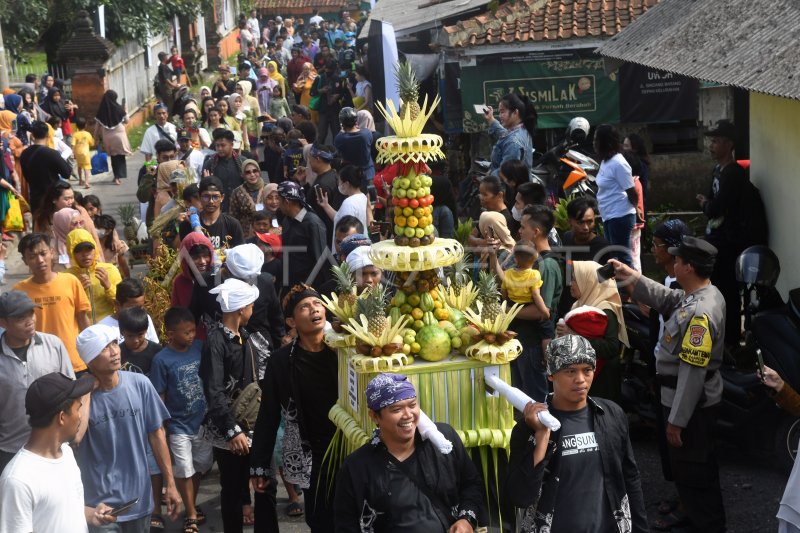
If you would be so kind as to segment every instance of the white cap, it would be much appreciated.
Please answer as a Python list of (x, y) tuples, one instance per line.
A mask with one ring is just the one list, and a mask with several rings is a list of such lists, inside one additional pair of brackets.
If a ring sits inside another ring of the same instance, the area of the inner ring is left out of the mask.
[(76, 346), (80, 356), (84, 363), (88, 366), (110, 343), (119, 341), (120, 333), (118, 328), (102, 324), (95, 324), (83, 330), (78, 336), (76, 342)]

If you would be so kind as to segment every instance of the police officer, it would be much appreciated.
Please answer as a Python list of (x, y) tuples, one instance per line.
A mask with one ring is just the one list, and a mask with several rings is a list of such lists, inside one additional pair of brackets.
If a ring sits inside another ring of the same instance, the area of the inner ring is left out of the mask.
[(675, 256), (674, 274), (682, 289), (670, 289), (645, 277), (618, 261), (612, 260), (618, 285), (626, 287), (634, 299), (669, 317), (665, 323), (656, 358), (656, 368), (661, 389), (661, 400), (666, 421), (666, 434), (672, 471), (680, 501), (693, 531), (712, 533), (725, 531), (725, 517), (713, 438), (715, 412), (721, 399), (723, 386), (718, 370), (723, 360), (725, 325), (725, 299), (710, 280), (718, 250), (705, 240), (685, 235), (679, 246), (668, 248), (669, 254)]

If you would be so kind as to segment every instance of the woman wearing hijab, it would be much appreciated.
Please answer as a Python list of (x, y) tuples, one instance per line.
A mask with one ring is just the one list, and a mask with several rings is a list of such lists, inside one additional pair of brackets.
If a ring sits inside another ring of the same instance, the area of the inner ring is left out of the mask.
[[(190, 307), (192, 294), (195, 278), (211, 271), (213, 264), (213, 256), (214, 252), (212, 242), (202, 233), (194, 230), (181, 241), (181, 256), (181, 271), (174, 279), (171, 297), (171, 306)], [(189, 264), (187, 257), (191, 259), (193, 266)], [(201, 340), (206, 339), (204, 334)]]
[(258, 71), (258, 77), (256, 83), (256, 94), (259, 105), (259, 109), (265, 110), (269, 109), (269, 105), (272, 95), (272, 90), (278, 84), (271, 78), (267, 68), (260, 68)]
[(275, 81), (281, 88), (284, 96), (287, 94), (287, 85), (285, 79), (281, 74), (278, 67), (277, 63), (274, 61), (270, 61), (267, 65), (267, 69), (269, 73), (271, 79)]
[(61, 129), (64, 137), (64, 141), (69, 145), (72, 134), (72, 129), (70, 120), (74, 115), (74, 111), (77, 107), (69, 101), (64, 102), (62, 90), (56, 86), (50, 88), (47, 96), (41, 106), (44, 111), (52, 116), (55, 116), (61, 119), (62, 123)]
[(229, 214), (240, 222), (244, 234), (244, 238), (248, 239), (254, 236), (253, 225), (253, 216), (260, 206), (262, 210), (264, 205), (258, 205), (259, 196), (265, 185), (258, 162), (251, 159), (247, 159), (242, 164), (243, 184), (235, 188), (231, 194)]
[[(479, 229), (480, 237), (487, 246), (498, 246), (497, 253), (498, 261), (505, 271), (507, 261), (513, 260), (513, 249), (516, 243), (512, 237), (507, 222), (506, 218), (502, 213), (494, 211), (486, 211), (481, 214), (478, 225)], [(488, 265), (488, 249), (480, 255), (480, 264), (476, 265), (475, 276), (477, 282), (477, 273)]]
[(126, 161), (126, 156), (131, 155), (132, 151), (125, 128), (128, 119), (126, 111), (117, 101), (118, 94), (112, 90), (108, 90), (102, 97), (96, 117), (94, 134), (96, 146), (102, 146), (111, 159), (111, 163), (114, 176), (114, 185), (121, 185), (121, 179), (127, 178)]
[(310, 92), (314, 82), (318, 74), (312, 63), (308, 62), (303, 65), (302, 70), (294, 85), (294, 91), (300, 94), (300, 105), (304, 105), (310, 109), (311, 116), (311, 120), (314, 124), (318, 124), (318, 115), (317, 111), (310, 108), (311, 95)]
[(597, 365), (590, 395), (616, 401), (620, 396), (621, 376), (621, 367), (620, 356), (623, 344), (628, 346), (628, 341), (622, 309), (622, 304), (615, 279), (610, 279), (600, 283), (597, 276), (597, 270), (601, 265), (593, 261), (573, 261), (572, 282), (570, 286), (570, 292), (575, 299), (571, 312), (564, 317), (565, 322), (559, 322), (556, 329), (557, 336), (576, 334), (586, 337), (597, 353)]
[(56, 212), (53, 216), (53, 221), (52, 230), (55, 238), (53, 247), (57, 255), (55, 261), (54, 271), (64, 271), (71, 267), (71, 256), (67, 244), (67, 236), (73, 229), (83, 229), (83, 222), (78, 211), (72, 208), (66, 207)]
[(159, 163), (157, 170), (156, 189), (157, 189), (154, 206), (154, 217), (158, 217), (163, 207), (172, 199), (171, 192), (172, 188), (170, 182), (175, 171), (181, 171), (185, 172), (186, 168), (186, 161), (178, 160), (172, 160)]

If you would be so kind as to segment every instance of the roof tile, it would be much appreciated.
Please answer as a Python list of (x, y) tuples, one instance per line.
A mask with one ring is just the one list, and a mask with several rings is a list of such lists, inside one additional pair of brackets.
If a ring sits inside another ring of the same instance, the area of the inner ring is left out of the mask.
[(590, 36), (614, 36), (660, 0), (520, 0), (504, 4), (493, 14), (489, 11), (444, 28), (451, 46), (460, 47), (478, 44), (491, 44), (533, 41), (562, 40)]

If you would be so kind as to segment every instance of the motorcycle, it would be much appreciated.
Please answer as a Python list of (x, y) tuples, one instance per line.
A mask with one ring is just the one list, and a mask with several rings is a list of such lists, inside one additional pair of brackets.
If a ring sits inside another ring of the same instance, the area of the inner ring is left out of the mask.
[[(745, 250), (737, 259), (736, 272), (744, 304), (745, 342), (735, 351), (726, 351), (720, 370), (723, 383), (723, 393), (717, 420), (717, 435), (746, 449), (771, 452), (781, 466), (790, 469), (796, 456), (800, 437), (800, 420), (777, 407), (770, 392), (755, 371), (759, 353), (767, 365), (773, 368), (793, 387), (800, 387), (800, 333), (800, 288), (790, 291), (788, 302), (783, 302), (775, 288), (780, 270), (778, 257), (766, 246), (754, 246)], [(623, 309), (630, 346), (624, 352), (621, 403), (633, 420), (655, 428), (659, 406), (655, 375), (654, 344), (650, 329), (656, 325), (634, 304), (624, 304)]]
[(532, 181), (537, 181), (544, 185), (553, 199), (587, 196), (595, 197), (597, 193), (597, 186), (595, 180), (596, 175), (599, 170), (599, 164), (592, 158), (580, 152), (578, 148), (588, 137), (590, 126), (588, 121), (582, 117), (577, 117), (571, 120), (566, 130), (565, 138), (541, 156), (531, 171)]

